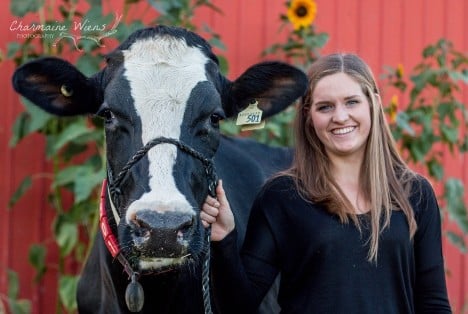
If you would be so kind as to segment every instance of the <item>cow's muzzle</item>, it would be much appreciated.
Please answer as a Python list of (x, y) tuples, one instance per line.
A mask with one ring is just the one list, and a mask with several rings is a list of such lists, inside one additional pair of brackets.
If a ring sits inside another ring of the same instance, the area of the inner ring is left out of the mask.
[(177, 258), (187, 254), (188, 239), (193, 231), (192, 227), (195, 221), (195, 214), (175, 212), (158, 212), (151, 210), (139, 210), (132, 218), (130, 225), (135, 249), (144, 257), (171, 258)]

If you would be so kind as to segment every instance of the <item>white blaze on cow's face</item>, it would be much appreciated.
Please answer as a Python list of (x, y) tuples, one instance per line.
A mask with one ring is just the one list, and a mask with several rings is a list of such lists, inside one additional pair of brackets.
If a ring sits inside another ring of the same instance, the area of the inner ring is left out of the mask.
[[(165, 137), (179, 139), (182, 122), (190, 94), (193, 89), (199, 82), (207, 80), (204, 68), (209, 59), (196, 47), (188, 47), (184, 39), (177, 39), (163, 36), (157, 40), (151, 39), (138, 40), (127, 50), (123, 51), (124, 59), (124, 75), (129, 83), (136, 112), (141, 121), (143, 146), (156, 137)], [(173, 211), (194, 213), (193, 209), (183, 194), (178, 189), (172, 174), (175, 163), (177, 151), (176, 146), (169, 144), (161, 144), (150, 149), (147, 155), (149, 162), (149, 190), (144, 193), (141, 198), (132, 202), (129, 206), (126, 213), (126, 222), (130, 222), (139, 210), (154, 210), (160, 212)]]

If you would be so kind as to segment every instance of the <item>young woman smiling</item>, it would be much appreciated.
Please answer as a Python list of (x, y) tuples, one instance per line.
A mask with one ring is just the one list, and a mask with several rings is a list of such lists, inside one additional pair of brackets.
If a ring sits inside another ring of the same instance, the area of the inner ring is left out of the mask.
[(399, 155), (385, 118), (379, 93), (373, 74), (365, 62), (355, 54), (331, 54), (317, 60), (309, 70), (310, 86), (298, 109), (295, 124), (296, 141), (294, 162), (291, 167), (267, 182), (254, 203), (241, 255), (237, 255), (236, 230), (233, 216), (221, 183), (217, 189), (217, 199), (208, 197), (202, 209), (201, 217), (205, 226), (211, 224), (213, 241), (212, 276), (213, 291), (220, 313), (247, 313), (255, 311), (279, 273), (281, 278), (278, 300), (282, 313), (357, 313), (361, 314), (398, 313), (451, 313), (446, 288), (441, 241), (441, 225), (438, 205), (432, 187), (426, 179), (410, 170)]

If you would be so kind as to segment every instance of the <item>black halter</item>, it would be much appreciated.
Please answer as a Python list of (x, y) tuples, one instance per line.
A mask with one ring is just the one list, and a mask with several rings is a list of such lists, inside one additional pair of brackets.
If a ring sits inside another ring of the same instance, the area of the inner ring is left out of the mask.
[[(112, 207), (116, 208), (117, 214), (119, 218), (122, 216), (119, 203), (121, 192), (120, 186), (128, 172), (137, 162), (147, 154), (150, 149), (159, 144), (167, 143), (175, 145), (182, 151), (201, 161), (205, 168), (205, 172), (207, 176), (208, 186), (208, 192), (212, 197), (216, 197), (216, 188), (218, 179), (216, 173), (213, 160), (207, 158), (197, 151), (189, 146), (178, 140), (164, 137), (158, 137), (150, 141), (143, 147), (134, 154), (134, 155), (126, 164), (114, 179), (112, 173), (108, 167), (108, 183), (109, 199)], [(139, 273), (134, 271), (130, 264), (122, 254), (118, 254), (117, 256), (120, 263), (123, 265), (131, 280), (126, 291), (126, 303), (130, 311), (135, 312), (140, 311), (143, 306), (144, 301), (143, 296), (143, 290), (140, 284), (138, 283)], [(210, 298), (209, 281), (210, 245), (210, 235), (211, 231), (209, 227), (206, 231), (206, 245), (207, 249), (203, 265), (202, 284), (204, 308), (206, 313), (212, 313)]]
[(212, 197), (216, 197), (217, 176), (215, 170), (213, 160), (205, 157), (197, 151), (189, 146), (178, 140), (164, 137), (158, 137), (150, 141), (143, 147), (135, 153), (135, 154), (127, 163), (118, 174), (114, 181), (111, 174), (112, 173), (108, 172), (109, 180), (109, 189), (115, 201), (114, 195), (121, 193), (119, 187), (130, 168), (146, 155), (150, 149), (159, 144), (167, 143), (175, 145), (182, 151), (201, 161), (204, 166), (208, 181), (208, 192)]

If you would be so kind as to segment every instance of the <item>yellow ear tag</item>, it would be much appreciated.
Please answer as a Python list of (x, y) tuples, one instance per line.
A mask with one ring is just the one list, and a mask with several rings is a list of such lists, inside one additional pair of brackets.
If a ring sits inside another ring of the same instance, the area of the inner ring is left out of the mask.
[(262, 122), (258, 124), (254, 124), (244, 125), (241, 127), (241, 131), (247, 131), (252, 130), (261, 129), (265, 127), (265, 121), (262, 121)]
[(241, 125), (241, 131), (253, 130), (262, 128), (265, 126), (265, 122), (261, 120), (262, 114), (262, 110), (257, 107), (259, 101), (255, 101), (249, 104), (247, 108), (240, 112), (239, 113), (236, 121), (236, 125)]

